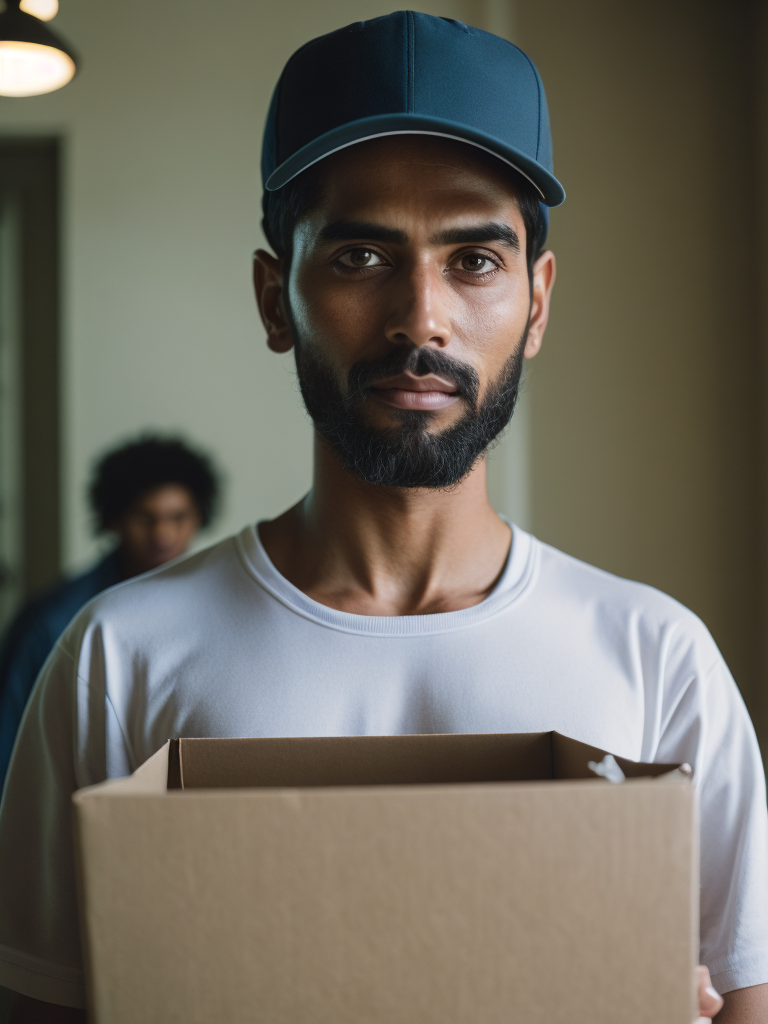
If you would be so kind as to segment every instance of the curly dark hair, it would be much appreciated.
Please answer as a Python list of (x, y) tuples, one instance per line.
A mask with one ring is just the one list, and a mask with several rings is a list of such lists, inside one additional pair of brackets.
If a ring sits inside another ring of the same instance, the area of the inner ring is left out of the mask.
[(89, 488), (89, 500), (94, 513), (98, 531), (108, 530), (118, 517), (128, 509), (136, 499), (148, 491), (167, 484), (178, 484), (188, 489), (195, 500), (203, 527), (209, 525), (216, 510), (219, 487), (217, 474), (209, 458), (191, 448), (179, 438), (145, 435), (103, 455), (96, 464)]

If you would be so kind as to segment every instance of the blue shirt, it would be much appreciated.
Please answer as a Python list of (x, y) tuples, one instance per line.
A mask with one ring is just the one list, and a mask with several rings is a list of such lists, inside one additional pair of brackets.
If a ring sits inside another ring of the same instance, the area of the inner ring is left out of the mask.
[(118, 562), (118, 552), (114, 551), (86, 573), (60, 583), (50, 590), (32, 600), (22, 609), (5, 634), (0, 651), (0, 793), (2, 787), (20, 722), (35, 681), (47, 657), (61, 634), (74, 616), (85, 604), (102, 591), (121, 581), (122, 577)]

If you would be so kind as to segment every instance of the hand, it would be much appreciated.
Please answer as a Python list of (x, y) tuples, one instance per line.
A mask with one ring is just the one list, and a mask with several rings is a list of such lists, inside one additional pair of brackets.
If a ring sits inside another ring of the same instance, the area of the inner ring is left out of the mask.
[(706, 966), (697, 966), (696, 973), (698, 986), (699, 1016), (693, 1024), (708, 1024), (720, 1011), (724, 1004), (724, 1000), (712, 986), (710, 972)]

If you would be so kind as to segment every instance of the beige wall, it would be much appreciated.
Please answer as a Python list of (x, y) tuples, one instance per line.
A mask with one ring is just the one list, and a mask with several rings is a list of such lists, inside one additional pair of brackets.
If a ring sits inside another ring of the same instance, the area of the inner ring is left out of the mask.
[(757, 213), (766, 185), (754, 160), (754, 138), (765, 130), (756, 122), (751, 74), (751, 5), (682, 0), (621, 5), (608, 0), (549, 0), (545, 17), (537, 0), (519, 0), (517, 14), (520, 42), (537, 62), (547, 89), (552, 117), (556, 169), (569, 195), (565, 205), (552, 216), (551, 243), (558, 256), (559, 273), (551, 325), (531, 380), (532, 519), (540, 537), (608, 570), (661, 587), (698, 612), (712, 631), (753, 705), (763, 690), (761, 639), (762, 441), (760, 368), (762, 347)]
[[(94, 551), (82, 500), (88, 470), (96, 451), (147, 426), (180, 431), (209, 448), (226, 471), (227, 504), (214, 536), (222, 536), (259, 517), (272, 516), (299, 498), (310, 480), (310, 430), (297, 393), (290, 356), (279, 358), (266, 350), (249, 283), (251, 251), (261, 243), (259, 158), (262, 125), (272, 88), (287, 57), (307, 39), (351, 22), (398, 9), (398, 4), (363, 0), (284, 0), (279, 4), (248, 0), (130, 0), (61, 0), (61, 13), (51, 26), (66, 34), (82, 55), (82, 70), (73, 83), (56, 94), (26, 99), (0, 99), (0, 133), (53, 133), (64, 138), (64, 378), (63, 382), (64, 544), (68, 566), (82, 565)], [(419, 9), (478, 23), (490, 17), (501, 30), (508, 13), (507, 3), (431, 0)]]

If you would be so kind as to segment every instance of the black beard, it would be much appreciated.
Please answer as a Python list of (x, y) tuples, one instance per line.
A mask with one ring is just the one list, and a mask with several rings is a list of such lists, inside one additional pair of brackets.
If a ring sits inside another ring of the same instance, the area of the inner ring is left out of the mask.
[[(450, 488), (462, 480), (509, 423), (518, 397), (527, 328), (515, 351), (506, 362), (498, 379), (491, 384), (482, 402), (478, 405), (479, 382), (476, 370), (433, 349), (399, 347), (380, 359), (358, 361), (351, 369), (345, 394), (340, 388), (331, 369), (298, 339), (295, 347), (297, 372), (303, 400), (318, 432), (351, 471), (368, 483), (378, 486), (417, 488)], [(468, 407), (465, 415), (454, 425), (436, 435), (427, 430), (433, 413), (393, 409), (401, 425), (379, 430), (366, 422), (361, 409), (375, 382), (396, 376), (406, 371), (420, 377), (432, 373), (456, 383), (456, 392)]]

